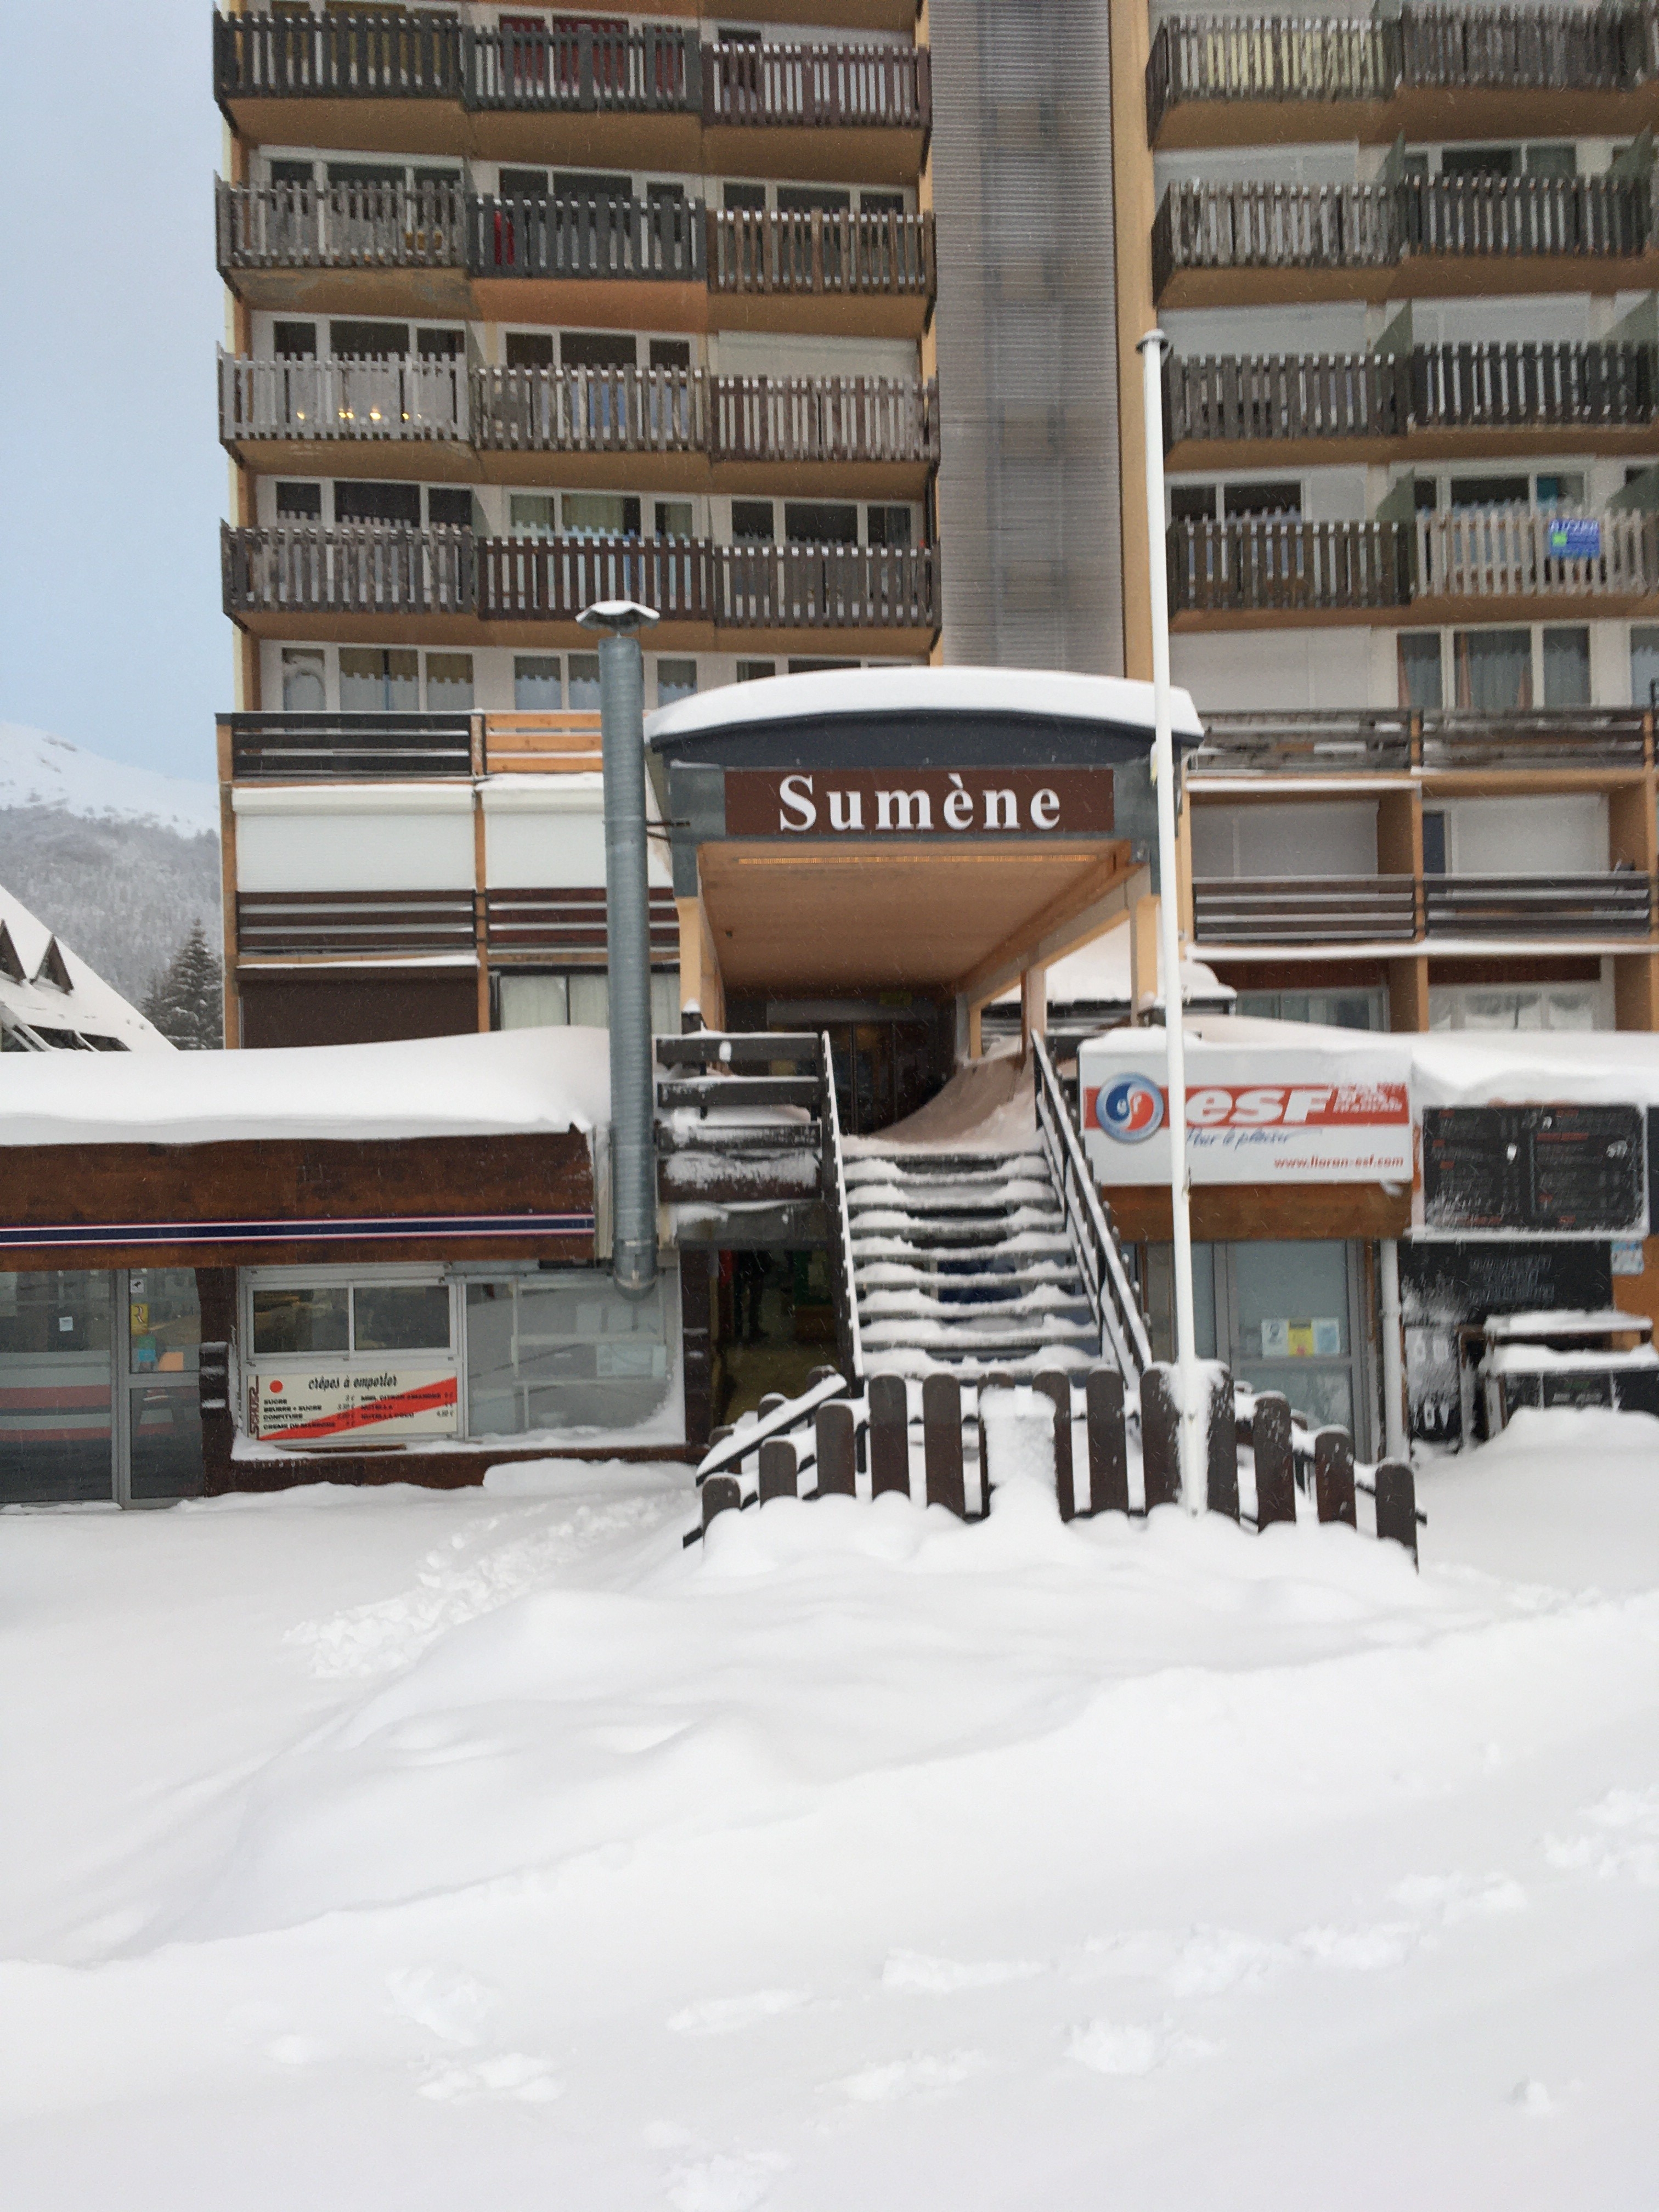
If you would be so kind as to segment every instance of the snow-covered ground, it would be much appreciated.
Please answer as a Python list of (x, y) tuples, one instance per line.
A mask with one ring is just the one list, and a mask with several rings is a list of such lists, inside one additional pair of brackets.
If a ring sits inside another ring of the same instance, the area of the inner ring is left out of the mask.
[(779, 1504), (717, 1522), (708, 1546), (682, 1551), (690, 1482), (684, 1469), (514, 1468), (481, 1494), (321, 1491), (137, 1514), (0, 1515), (0, 2195), (9, 2212), (235, 2207), (237, 2212), (800, 2208), (1541, 2207), (1653, 2208), (1659, 2148), (1659, 1424), (1634, 1415), (1525, 1414), (1498, 1445), (1426, 1474), (1425, 1563), (1342, 1529), (1057, 1522), (1051, 1497), (1011, 1481), (988, 1525), (965, 1528), (898, 1502)]

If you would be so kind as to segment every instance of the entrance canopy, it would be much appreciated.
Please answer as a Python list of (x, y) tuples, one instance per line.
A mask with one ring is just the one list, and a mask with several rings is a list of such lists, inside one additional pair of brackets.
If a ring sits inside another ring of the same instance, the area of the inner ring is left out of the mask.
[[(911, 668), (818, 672), (730, 687), (665, 708), (647, 723), (648, 762), (662, 818), (668, 823), (681, 917), (682, 993), (714, 1020), (727, 989), (801, 994), (904, 987), (956, 995), (975, 1006), (1121, 921), (1148, 884), (1143, 864), (1156, 833), (1149, 770), (1152, 732), (1152, 687), (1123, 680), (1025, 671)], [(1175, 694), (1177, 745), (1198, 744), (1202, 731), (1186, 693)]]

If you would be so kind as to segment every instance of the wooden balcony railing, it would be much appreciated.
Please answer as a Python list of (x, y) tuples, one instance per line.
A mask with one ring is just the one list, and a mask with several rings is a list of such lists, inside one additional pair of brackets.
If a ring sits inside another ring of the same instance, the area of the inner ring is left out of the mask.
[(1568, 92), (1633, 90), (1654, 76), (1659, 56), (1659, 10), (1650, 0), (1620, 7), (1404, 7), (1395, 18), (1179, 17), (1166, 20), (1154, 33), (1145, 80), (1149, 140), (1154, 142), (1170, 110), (1187, 101), (1387, 101), (1401, 89)]
[(1418, 933), (1416, 886), (1409, 875), (1373, 877), (1270, 878), (1197, 878), (1194, 879), (1194, 936), (1200, 944), (1358, 943), (1413, 941)]
[(1176, 272), (1199, 270), (1382, 268), (1395, 266), (1407, 254), (1625, 258), (1644, 253), (1654, 236), (1653, 189), (1650, 178), (1605, 175), (1589, 177), (1408, 177), (1393, 183), (1303, 185), (1261, 182), (1172, 184), (1159, 206), (1152, 230), (1153, 291), (1160, 297)]
[(932, 214), (708, 211), (708, 279), (711, 290), (726, 294), (876, 295), (932, 298), (935, 288), (933, 221)]
[(469, 204), (469, 268), (475, 277), (536, 279), (619, 278), (702, 283), (705, 271), (705, 231), (702, 203), (677, 198), (638, 201), (589, 194), (554, 198), (475, 198)]
[(710, 450), (717, 460), (789, 463), (886, 462), (937, 465), (940, 455), (938, 380), (824, 376), (767, 378), (720, 377), (710, 380)]
[(465, 37), (465, 105), (475, 110), (635, 113), (697, 112), (702, 104), (702, 50), (696, 32), (673, 24), (555, 19), (552, 23), (532, 17), (471, 29)]
[(219, 351), (220, 439), (228, 445), (245, 441), (468, 441), (471, 434), (470, 381), (465, 362), (453, 358), (236, 358)]
[(938, 630), (938, 568), (935, 550), (800, 544), (714, 544), (705, 541), (584, 538), (479, 539), (469, 531), (365, 526), (222, 529), (223, 602), (227, 614), (322, 613), (470, 614), (483, 621), (568, 621), (597, 600), (629, 599), (652, 607), (665, 620), (741, 629)]
[(471, 720), (467, 714), (238, 714), (228, 716), (233, 776), (235, 781), (412, 780), (470, 775), (471, 769)]
[(1632, 871), (1620, 870), (1598, 874), (1561, 876), (1431, 876), (1424, 886), (1425, 926), (1429, 936), (1517, 939), (1533, 937), (1646, 937), (1650, 933), (1654, 888), (1650, 878)]
[[(1469, 599), (1520, 598), (1645, 597), (1659, 591), (1659, 515), (1622, 510), (1588, 519), (1525, 507), (1470, 507), (1419, 514), (1413, 524), (1413, 597)], [(1594, 532), (1593, 543), (1581, 545), (1573, 532)]]
[(707, 380), (701, 369), (485, 368), (474, 371), (476, 442), (481, 450), (530, 452), (680, 453), (705, 451), (708, 441)]
[(709, 125), (760, 126), (795, 125), (817, 128), (892, 126), (926, 130), (931, 126), (930, 58), (925, 47), (891, 46), (795, 46), (724, 41), (714, 44), (703, 57), (704, 119)]
[(1407, 526), (1390, 522), (1313, 522), (1263, 516), (1218, 522), (1176, 521), (1166, 534), (1170, 612), (1381, 608), (1405, 605), (1409, 598), (1411, 538)]
[(1427, 429), (1469, 428), (1644, 427), (1653, 421), (1659, 396), (1659, 354), (1651, 345), (1542, 343), (1441, 344), (1395, 355), (1214, 356), (1165, 360), (1165, 448), (1189, 441), (1293, 441), (1333, 438), (1394, 438)]
[(239, 892), (236, 898), (237, 946), (242, 954), (270, 956), (340, 953), (410, 955), (472, 952), (476, 945), (475, 898), (469, 890)]
[[(604, 886), (489, 890), (486, 895), (486, 934), (490, 953), (531, 953), (578, 962), (603, 962), (608, 947), (606, 894)], [(678, 955), (678, 914), (672, 891), (654, 886), (649, 890), (648, 922), (651, 952), (655, 958), (672, 958)]]
[(409, 187), (374, 184), (235, 185), (216, 182), (217, 265), (222, 275), (241, 270), (286, 268), (465, 268), (466, 261), (468, 201), (459, 187), (440, 183)]
[(1365, 710), (1206, 714), (1203, 742), (1188, 757), (1186, 772), (1195, 780), (1269, 774), (1291, 777), (1401, 775), (1419, 768), (1429, 772), (1522, 769), (1546, 771), (1562, 768), (1640, 769), (1645, 760), (1650, 713), (1644, 708), (1583, 708), (1492, 714), (1477, 711)]
[(214, 16), (214, 90), (217, 100), (295, 97), (462, 100), (466, 88), (466, 44), (459, 22), (432, 15), (375, 15), (352, 11), (326, 15), (252, 14)]

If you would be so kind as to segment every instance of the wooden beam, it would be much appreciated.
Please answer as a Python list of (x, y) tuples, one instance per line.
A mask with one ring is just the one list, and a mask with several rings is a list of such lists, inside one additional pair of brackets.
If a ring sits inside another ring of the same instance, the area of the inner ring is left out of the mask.
[(1131, 908), (1130, 997), (1130, 1019), (1132, 1025), (1139, 1024), (1158, 1003), (1158, 939), (1160, 903), (1156, 895), (1138, 897)]
[(1018, 981), (1027, 968), (1052, 963), (1127, 920), (1134, 899), (1146, 894), (1151, 880), (1146, 867), (1125, 867), (1115, 854), (1051, 902), (994, 950), (951, 988), (969, 1000), (970, 1007), (984, 1004)]

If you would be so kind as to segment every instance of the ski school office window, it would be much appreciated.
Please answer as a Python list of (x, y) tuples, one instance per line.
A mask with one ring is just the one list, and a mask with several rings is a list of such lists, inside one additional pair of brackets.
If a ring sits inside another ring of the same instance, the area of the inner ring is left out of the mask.
[(441, 1268), (272, 1268), (246, 1271), (242, 1293), (246, 1432), (261, 1441), (318, 1449), (580, 1431), (626, 1431), (665, 1412), (678, 1387), (678, 1279), (666, 1272), (647, 1299), (623, 1299), (604, 1269), (543, 1268), (534, 1262)]

